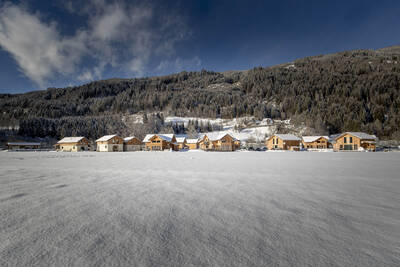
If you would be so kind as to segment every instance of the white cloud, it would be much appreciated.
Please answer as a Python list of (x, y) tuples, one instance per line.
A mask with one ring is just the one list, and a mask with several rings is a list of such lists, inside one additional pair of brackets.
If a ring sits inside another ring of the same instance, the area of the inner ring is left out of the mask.
[(80, 6), (70, 1), (65, 3), (65, 8), (76, 15), (86, 19), (86, 24), (71, 36), (63, 36), (59, 31), (57, 23), (44, 21), (40, 15), (31, 12), (26, 8), (10, 3), (0, 6), (0, 46), (14, 57), (21, 71), (34, 82), (43, 87), (53, 80), (59, 75), (67, 77), (75, 77), (79, 81), (88, 81), (102, 78), (103, 73), (106, 68), (115, 68), (126, 75), (142, 76), (146, 73), (153, 73), (148, 66), (150, 59), (162, 61), (156, 69), (161, 72), (186, 68), (193, 63), (195, 67), (202, 64), (200, 59), (196, 58), (187, 60), (179, 58), (171, 60), (175, 55), (175, 45), (186, 38), (188, 31), (184, 23), (175, 14), (155, 14), (154, 9), (148, 4), (128, 4), (120, 1), (114, 2), (99, 0), (92, 0)]
[(93, 73), (91, 71), (87, 70), (85, 71), (79, 75), (78, 75), (77, 79), (82, 82), (93, 81), (94, 79)]
[(179, 57), (174, 60), (165, 60), (160, 63), (157, 67), (156, 69), (158, 73), (165, 74), (169, 74), (184, 71), (189, 71), (198, 70), (201, 68), (202, 62), (199, 57), (198, 58), (197, 56), (190, 59), (185, 59), (179, 58)]
[[(50, 78), (55, 72), (69, 74), (74, 71), (74, 67), (79, 61), (81, 54), (85, 51), (85, 47), (80, 43), (68, 38), (64, 38), (57, 32), (55, 23), (46, 24), (40, 21), (38, 17), (30, 14), (25, 9), (13, 5), (7, 4), (0, 9), (0, 46), (11, 54), (18, 64), (22, 72), (29, 78), (38, 84), (43, 86), (46, 79)], [(74, 39), (78, 39), (82, 37), (78, 34)]]

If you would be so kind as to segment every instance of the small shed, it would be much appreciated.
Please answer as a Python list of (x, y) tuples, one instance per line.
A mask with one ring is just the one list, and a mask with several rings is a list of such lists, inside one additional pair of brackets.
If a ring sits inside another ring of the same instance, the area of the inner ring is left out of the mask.
[(41, 147), (41, 143), (35, 142), (8, 142), (7, 145), (8, 150), (33, 150), (40, 149)]

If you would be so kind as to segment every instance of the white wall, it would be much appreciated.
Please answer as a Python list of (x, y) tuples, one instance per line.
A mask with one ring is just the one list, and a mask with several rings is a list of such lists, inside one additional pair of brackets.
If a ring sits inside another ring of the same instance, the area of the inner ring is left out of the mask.
[(98, 144), (97, 147), (97, 151), (104, 152), (111, 152), (115, 151), (113, 149), (114, 146), (117, 147), (117, 151), (123, 151), (123, 144)]

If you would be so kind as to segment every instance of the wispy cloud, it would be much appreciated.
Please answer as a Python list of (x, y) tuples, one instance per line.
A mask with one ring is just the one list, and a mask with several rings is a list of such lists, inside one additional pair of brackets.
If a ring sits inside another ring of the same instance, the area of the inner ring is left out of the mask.
[(188, 71), (197, 70), (201, 67), (202, 63), (201, 59), (199, 57), (195, 56), (195, 57), (188, 59), (183, 59), (179, 57), (173, 60), (165, 60), (160, 62), (156, 69), (156, 73), (163, 74), (169, 74), (184, 71)]
[(39, 85), (43, 86), (46, 79), (50, 78), (55, 72), (70, 74), (74, 72), (76, 64), (78, 63), (82, 54), (85, 53), (87, 48), (83, 45), (84, 43), (79, 41), (82, 36), (79, 33), (72, 38), (67, 38), (63, 37), (58, 33), (55, 23), (44, 23), (40, 20), (38, 15), (31, 14), (24, 8), (9, 4), (5, 4), (0, 10), (0, 46), (11, 54), (19, 65), (19, 67), (24, 74)]
[(154, 73), (149, 68), (149, 61), (160, 61), (157, 69), (160, 73), (173, 69), (180, 70), (190, 63), (199, 64), (200, 59), (195, 60), (191, 59), (187, 60), (176, 57), (175, 45), (186, 38), (190, 32), (179, 17), (173, 14), (158, 14), (150, 4), (135, 4), (98, 0), (92, 0), (78, 7), (74, 2), (66, 2), (64, 7), (70, 12), (85, 19), (86, 23), (71, 36), (64, 36), (60, 31), (58, 25), (55, 21), (47, 21), (38, 13), (32, 12), (26, 7), (9, 3), (0, 6), (0, 46), (14, 57), (22, 73), (42, 87), (46, 86), (59, 75), (83, 82), (102, 78), (103, 72), (108, 68), (113, 68), (124, 75), (140, 76), (146, 73)]

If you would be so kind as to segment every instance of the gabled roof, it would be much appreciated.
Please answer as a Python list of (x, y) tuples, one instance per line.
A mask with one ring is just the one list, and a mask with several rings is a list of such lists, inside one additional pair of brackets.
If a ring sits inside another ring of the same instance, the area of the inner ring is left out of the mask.
[(176, 142), (179, 143), (183, 143), (186, 139), (186, 137), (176, 137)]
[(207, 133), (201, 136), (201, 139), (203, 139), (206, 135), (210, 141), (217, 141), (221, 139), (227, 135), (231, 137), (232, 139), (236, 141), (237, 139), (231, 135), (227, 133), (216, 133), (210, 132), (212, 133)]
[(135, 138), (137, 138), (135, 136), (131, 136), (129, 137), (125, 137), (124, 140), (126, 142), (130, 141)]
[(118, 135), (113, 134), (115, 135), (106, 135), (96, 140), (96, 142), (108, 141), (109, 140)]
[(190, 144), (194, 144), (198, 143), (199, 139), (186, 139), (187, 143)]
[(357, 137), (361, 139), (374, 140), (376, 140), (376, 136), (361, 132), (347, 132), (343, 133), (336, 137), (335, 140), (336, 140), (342, 136), (346, 134), (347, 134)]
[(147, 134), (143, 140), (143, 142), (149, 142), (150, 140), (153, 136), (157, 136), (166, 141), (171, 142), (174, 136), (174, 134)]
[(272, 136), (269, 139), (273, 137), (274, 136), (275, 136), (281, 139), (281, 140), (288, 141), (300, 141), (302, 140), (298, 137), (292, 134), (276, 134)]
[(64, 137), (64, 138), (57, 142), (58, 143), (75, 143), (79, 142), (86, 137)]
[(304, 136), (302, 137), (303, 141), (307, 143), (314, 142), (321, 138), (325, 138), (325, 139), (329, 140), (329, 137), (327, 136)]

